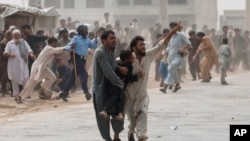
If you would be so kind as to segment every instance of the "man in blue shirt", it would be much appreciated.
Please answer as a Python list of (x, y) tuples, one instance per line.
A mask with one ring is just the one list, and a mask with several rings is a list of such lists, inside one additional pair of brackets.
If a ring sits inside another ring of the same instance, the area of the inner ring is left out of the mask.
[(92, 43), (91, 40), (87, 37), (88, 33), (88, 27), (85, 25), (79, 25), (77, 29), (78, 34), (66, 45), (66, 50), (70, 51), (72, 47), (74, 50), (75, 59), (72, 64), (76, 63), (74, 69), (72, 70), (70, 78), (66, 84), (66, 85), (63, 90), (60, 94), (58, 98), (62, 98), (63, 100), (67, 102), (68, 101), (67, 99), (68, 93), (71, 88), (74, 84), (76, 80), (74, 79), (76, 78), (75, 74), (75, 70), (76, 68), (76, 72), (80, 77), (81, 86), (87, 100), (90, 100), (92, 96), (89, 92), (88, 90), (87, 83), (88, 76), (87, 72), (85, 68), (86, 59), (88, 54), (88, 48), (95, 49), (97, 48), (97, 39), (95, 39)]

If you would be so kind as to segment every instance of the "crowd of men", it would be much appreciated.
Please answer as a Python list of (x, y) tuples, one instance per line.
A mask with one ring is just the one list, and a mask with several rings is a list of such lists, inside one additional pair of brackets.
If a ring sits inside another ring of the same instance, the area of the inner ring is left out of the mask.
[[(108, 91), (107, 82), (123, 92), (125, 96), (124, 110), (127, 115), (130, 122), (128, 141), (134, 141), (135, 132), (139, 141), (143, 141), (147, 140), (147, 112), (149, 104), (149, 98), (147, 92), (147, 86), (151, 63), (155, 61), (155, 80), (160, 82), (161, 92), (166, 93), (168, 88), (176, 92), (181, 88), (181, 83), (182, 79), (187, 73), (186, 69), (189, 68), (193, 82), (199, 79), (206, 83), (210, 82), (212, 78), (210, 71), (215, 65), (215, 71), (221, 74), (221, 85), (229, 85), (225, 79), (227, 71), (233, 71), (237, 70), (241, 62), (244, 70), (249, 70), (250, 44), (249, 31), (242, 32), (239, 28), (235, 28), (227, 26), (223, 26), (222, 34), (216, 34), (216, 29), (209, 29), (205, 24), (200, 32), (196, 31), (195, 25), (188, 31), (178, 23), (172, 22), (169, 27), (162, 29), (162, 25), (159, 22), (140, 33), (140, 25), (138, 20), (134, 19), (123, 29), (119, 20), (112, 21), (109, 17), (109, 13), (105, 13), (102, 21), (94, 21), (92, 30), (88, 25), (81, 24), (77, 26), (78, 21), (72, 22), (72, 18), (60, 19), (60, 26), (57, 30), (55, 37), (44, 35), (44, 31), (38, 31), (37, 35), (33, 35), (31, 26), (25, 23), (19, 30), (13, 25), (6, 29), (0, 45), (0, 78), (3, 97), (9, 92), (7, 84), (9, 84), (11, 93), (17, 103), (21, 103), (27, 98), (31, 98), (34, 89), (38, 90), (40, 99), (51, 99), (53, 90), (61, 93), (54, 98), (68, 101), (69, 91), (74, 91), (77, 86), (77, 79), (79, 79), (81, 88), (87, 100), (93, 99), (96, 114), (96, 118), (99, 129), (103, 139), (107, 141), (111, 141), (109, 126), (109, 116), (115, 117), (116, 112), (108, 112), (104, 119), (100, 114), (105, 106), (105, 102), (109, 99), (107, 95)], [(127, 74), (127, 68), (116, 66), (116, 58), (121, 57), (122, 50), (130, 50), (134, 54), (128, 58), (134, 58), (130, 70), (131, 74), (136, 75), (136, 81), (130, 82), (124, 87), (125, 80), (118, 77), (115, 71), (118, 67), (121, 73)], [(114, 129), (114, 141), (119, 141), (119, 134), (123, 129), (124, 120), (112, 118), (111, 122)], [(92, 93), (89, 91), (92, 87)]]

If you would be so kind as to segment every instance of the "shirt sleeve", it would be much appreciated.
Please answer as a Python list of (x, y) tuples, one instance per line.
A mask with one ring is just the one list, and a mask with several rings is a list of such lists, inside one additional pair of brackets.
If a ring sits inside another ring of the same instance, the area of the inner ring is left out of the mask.
[(4, 54), (9, 53), (10, 53), (10, 43), (11, 42), (7, 43), (5, 49), (4, 50)]
[(33, 52), (32, 49), (31, 49), (29, 44), (25, 41), (24, 41), (27, 52), (29, 53)]
[(157, 54), (167, 47), (164, 43), (164, 39), (160, 41), (156, 46), (152, 48), (147, 51), (147, 55), (151, 61), (152, 61)]
[(94, 49), (98, 48), (97, 47), (98, 41), (96, 37), (92, 42), (88, 37), (89, 47), (89, 48)]
[(70, 50), (73, 43), (76, 43), (74, 42), (78, 39), (75, 38), (78, 36), (76, 36), (72, 39), (71, 40), (66, 46), (66, 50), (69, 51)]
[(104, 53), (100, 52), (96, 52), (96, 54), (98, 57), (97, 59), (101, 69), (104, 75), (112, 84), (121, 88), (121, 89), (123, 88), (123, 84), (122, 82), (117, 75), (116, 75), (114, 70), (111, 65), (108, 61), (108, 59)]

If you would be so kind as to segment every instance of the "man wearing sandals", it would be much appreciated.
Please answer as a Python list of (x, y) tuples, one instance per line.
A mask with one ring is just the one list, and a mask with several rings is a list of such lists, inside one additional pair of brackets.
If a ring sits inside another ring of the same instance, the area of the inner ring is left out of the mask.
[[(191, 47), (191, 43), (190, 40), (187, 39), (183, 33), (179, 32), (177, 32), (171, 39), (168, 45), (168, 55), (169, 69), (168, 67), (169, 72), (168, 76), (164, 81), (165, 87), (162, 89), (159, 90), (165, 93), (168, 86), (175, 84), (175, 86), (173, 92), (174, 92), (178, 91), (181, 87), (180, 86), (180, 78), (178, 74), (178, 66), (180, 62), (179, 61), (175, 61), (180, 57), (179, 51), (182, 50), (187, 49), (185, 48)], [(174, 23), (170, 23), (170, 29), (172, 29), (176, 27), (177, 25), (177, 23), (173, 22)]]
[(13, 39), (7, 43), (4, 53), (4, 56), (8, 57), (8, 63), (7, 68), (8, 76), (11, 81), (13, 90), (13, 96), (14, 96), (17, 98), (15, 99), (16, 101), (20, 91), (19, 85), (24, 86), (28, 80), (29, 78), (28, 60), (28, 56), (29, 56), (33, 59), (35, 59), (33, 52), (27, 42), (21, 38), (21, 35), (20, 30), (16, 29), (12, 31)]
[(145, 48), (144, 38), (140, 36), (137, 36), (131, 41), (130, 46), (131, 50), (134, 52), (133, 73), (134, 74), (135, 74), (139, 71), (140, 71), (144, 74), (143, 78), (140, 79), (136, 82), (135, 82), (128, 84), (125, 90), (125, 112), (127, 115), (130, 123), (129, 124), (128, 140), (131, 141), (135, 141), (134, 136), (135, 132), (137, 136), (139, 141), (145, 141), (148, 139), (147, 132), (147, 114), (149, 103), (149, 97), (147, 91), (147, 87), (150, 68), (152, 62), (157, 54), (161, 52), (164, 49), (166, 49), (168, 43), (171, 38), (176, 32), (177, 31), (181, 29), (181, 26), (177, 24), (172, 30), (166, 38), (157, 45), (154, 47), (146, 51)]
[(56, 80), (56, 75), (48, 68), (48, 64), (54, 59), (56, 53), (57, 54), (63, 53), (63, 52), (65, 49), (65, 47), (57, 47), (56, 49), (57, 43), (57, 39), (52, 37), (48, 39), (48, 43), (49, 45), (45, 47), (34, 62), (31, 69), (31, 73), (30, 78), (24, 88), (21, 92), (17, 97), (16, 102), (18, 103), (22, 103), (22, 99), (24, 96), (25, 95), (29, 95), (33, 90), (37, 83), (41, 82), (42, 80), (40, 94), (40, 98), (42, 97), (48, 99), (51, 97), (52, 93), (49, 89), (50, 89), (52, 85)]

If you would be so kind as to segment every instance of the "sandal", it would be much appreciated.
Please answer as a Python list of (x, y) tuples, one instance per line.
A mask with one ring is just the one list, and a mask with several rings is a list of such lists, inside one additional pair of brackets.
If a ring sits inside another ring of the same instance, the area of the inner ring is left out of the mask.
[(182, 88), (179, 86), (177, 87), (175, 87), (173, 91), (174, 92), (176, 92), (180, 89)]
[(20, 97), (19, 95), (15, 97), (15, 100), (17, 103), (18, 104), (22, 103), (21, 96)]

